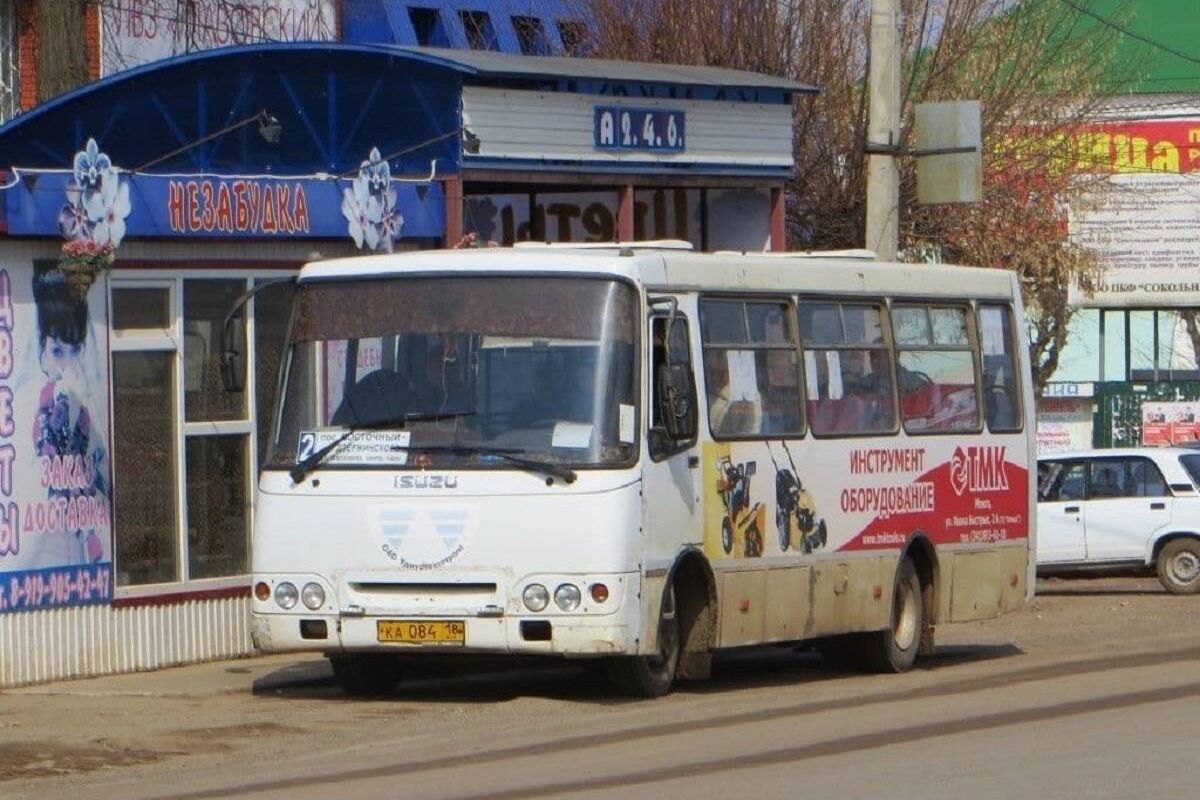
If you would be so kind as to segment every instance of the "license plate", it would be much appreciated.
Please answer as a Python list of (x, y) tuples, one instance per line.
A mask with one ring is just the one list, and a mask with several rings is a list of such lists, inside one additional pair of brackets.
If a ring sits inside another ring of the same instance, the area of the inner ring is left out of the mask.
[(377, 625), (377, 640), (382, 643), (399, 643), (420, 644), (424, 643), (465, 644), (465, 622), (460, 620), (378, 620)]

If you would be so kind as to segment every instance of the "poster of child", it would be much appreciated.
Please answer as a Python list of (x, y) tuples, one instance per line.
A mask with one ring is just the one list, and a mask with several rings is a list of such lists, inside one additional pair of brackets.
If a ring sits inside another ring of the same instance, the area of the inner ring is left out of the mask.
[[(89, 338), (90, 318), (87, 298), (74, 295), (61, 272), (51, 267), (36, 267), (33, 276), (33, 294), (37, 319), (36, 360), (42, 375), (32, 433), (34, 449), (41, 466), (42, 482), (49, 500), (96, 500), (100, 503), (75, 503), (79, 507), (99, 508), (107, 519), (111, 498), (108, 476), (104, 415), (98, 424), (89, 408), (96, 407), (105, 415), (105, 405), (96, 405), (90, 396), (101, 384), (88, 373), (103, 353)], [(57, 538), (60, 562), (65, 565), (94, 564), (111, 560), (108, 523), (98, 525), (94, 515), (80, 513), (69, 518), (77, 521), (75, 525), (66, 525)]]

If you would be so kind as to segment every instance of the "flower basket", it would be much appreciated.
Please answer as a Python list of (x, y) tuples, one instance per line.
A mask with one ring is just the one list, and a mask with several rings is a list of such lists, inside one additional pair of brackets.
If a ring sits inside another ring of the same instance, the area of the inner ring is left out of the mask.
[(115, 258), (115, 251), (111, 244), (100, 244), (90, 240), (79, 239), (67, 242), (63, 247), (58, 266), (59, 271), (63, 274), (69, 292), (75, 300), (85, 300), (90, 288), (99, 275), (109, 270)]

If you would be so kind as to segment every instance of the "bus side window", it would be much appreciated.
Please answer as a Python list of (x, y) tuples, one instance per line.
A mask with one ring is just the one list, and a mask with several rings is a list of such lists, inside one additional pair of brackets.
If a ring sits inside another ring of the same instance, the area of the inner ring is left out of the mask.
[(884, 334), (881, 307), (878, 303), (840, 303), (803, 301), (800, 305), (800, 327), (804, 350), (807, 408), (809, 428), (817, 435), (877, 435), (894, 433), (896, 427), (895, 403), (896, 383), (891, 363), (891, 351)]
[(695, 442), (696, 430), (696, 395), (686, 317), (678, 313), (669, 319), (673, 322), (669, 337), (667, 331), (668, 316), (656, 316), (651, 321), (650, 388), (651, 393), (649, 447), (652, 458), (661, 459), (687, 448)]
[(737, 300), (725, 298), (705, 298), (699, 304), (709, 425), (714, 438), (798, 435), (804, 433), (796, 339), (790, 304), (785, 300)]
[(979, 304), (978, 308), (979, 332), (981, 348), (984, 402), (988, 426), (991, 431), (1018, 431), (1022, 429), (1022, 418), (1018, 380), (1015, 364), (1014, 341), (1011, 318), (1008, 307), (1000, 305)]
[(898, 374), (901, 396), (900, 408), (907, 433), (946, 433), (979, 431), (982, 427), (979, 414), (975, 348), (969, 329), (968, 307), (899, 303), (892, 306), (893, 333), (897, 350)]

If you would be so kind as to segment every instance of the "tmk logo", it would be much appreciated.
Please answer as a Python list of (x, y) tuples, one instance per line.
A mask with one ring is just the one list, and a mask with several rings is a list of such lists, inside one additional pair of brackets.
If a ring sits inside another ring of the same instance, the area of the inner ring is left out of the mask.
[(957, 447), (952, 457), (950, 468), (950, 481), (955, 494), (961, 496), (965, 491), (978, 492), (991, 492), (1008, 490), (1009, 486), (1005, 469), (1006, 446), (977, 447), (973, 446), (967, 448)]
[(394, 487), (402, 489), (449, 489), (457, 487), (457, 475), (430, 475), (420, 474), (418, 475), (405, 475), (396, 477)]

